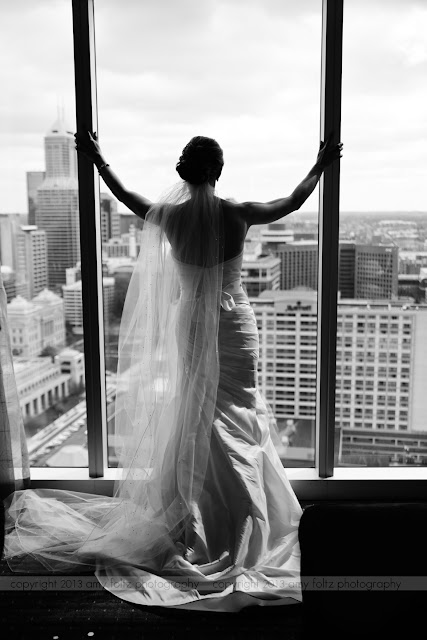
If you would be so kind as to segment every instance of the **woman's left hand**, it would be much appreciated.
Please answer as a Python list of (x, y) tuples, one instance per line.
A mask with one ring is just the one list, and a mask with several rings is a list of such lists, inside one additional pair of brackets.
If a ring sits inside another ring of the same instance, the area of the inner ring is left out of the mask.
[(95, 131), (92, 135), (89, 131), (84, 132), (78, 132), (74, 134), (76, 145), (75, 147), (78, 153), (80, 153), (96, 164), (96, 161), (102, 158), (102, 154), (100, 146), (97, 140), (97, 135)]

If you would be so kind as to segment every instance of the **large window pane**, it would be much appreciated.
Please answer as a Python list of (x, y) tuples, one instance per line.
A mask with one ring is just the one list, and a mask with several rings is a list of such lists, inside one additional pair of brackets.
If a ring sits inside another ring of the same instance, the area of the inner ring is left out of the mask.
[[(315, 162), (318, 147), (321, 33), (321, 0), (311, 0), (304, 3), (265, 1), (215, 3), (192, 0), (184, 3), (154, 2), (105, 2), (96, 4), (97, 68), (100, 139), (106, 156), (127, 187), (155, 200), (168, 185), (180, 179), (174, 169), (182, 149), (192, 136), (201, 134), (216, 138), (224, 149), (225, 167), (218, 185), (219, 195), (242, 201), (266, 201), (289, 195)], [(259, 385), (277, 419), (285, 465), (314, 465), (314, 442), (317, 318), (316, 301), (317, 279), (317, 196), (312, 197), (300, 213), (268, 227), (253, 227), (248, 235), (243, 267), (243, 281), (252, 300), (260, 329)], [(117, 338), (123, 302), (139, 246), (140, 221), (111, 198), (106, 187), (101, 187), (104, 192), (102, 210), (104, 281), (104, 296), (111, 300), (105, 328), (106, 368), (114, 374), (117, 364)], [(114, 444), (110, 438), (110, 464), (114, 466)]]
[(382, 1), (364, 2), (347, 0), (344, 14), (342, 132), (346, 152), (342, 161), (338, 324), (337, 345), (336, 425), (340, 466), (422, 465), (427, 463), (427, 315), (426, 284), (427, 250), (426, 175), (427, 163), (427, 126), (424, 109), (427, 99), (426, 49), (427, 9), (420, 2), (406, 1), (388, 3), (386, 12)]
[(0, 168), (3, 177), (0, 195), (0, 263), (8, 300), (8, 313), (16, 379), (32, 466), (67, 467), (87, 467), (86, 409), (84, 385), (83, 329), (82, 324), (77, 162), (74, 146), (75, 116), (71, 3), (64, 0), (50, 3), (34, 2), (10, 3), (2, 7), (0, 43), (3, 59), (10, 62), (0, 70), (2, 78), (2, 102)]

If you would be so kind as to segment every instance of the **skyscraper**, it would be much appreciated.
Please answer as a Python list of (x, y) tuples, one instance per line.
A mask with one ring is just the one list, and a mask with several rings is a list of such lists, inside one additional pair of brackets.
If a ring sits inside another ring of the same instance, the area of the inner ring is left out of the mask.
[(30, 300), (48, 286), (48, 269), (46, 232), (32, 225), (21, 225), (20, 232), (16, 234), (17, 262), (17, 269), (18, 273), (24, 273), (26, 278), (28, 291), (27, 295)]
[(28, 225), (35, 225), (36, 216), (37, 200), (37, 190), (44, 180), (46, 175), (44, 171), (32, 171), (26, 173), (27, 189), (28, 213)]
[(101, 239), (102, 243), (107, 243), (111, 238), (120, 238), (120, 217), (117, 210), (117, 202), (113, 197), (106, 193), (101, 193), (100, 196), (101, 224)]
[(37, 206), (35, 215), (37, 227), (45, 231), (47, 236), (49, 288), (58, 290), (66, 281), (65, 272), (68, 267), (73, 267), (80, 259), (80, 253), (77, 167), (77, 160), (73, 132), (65, 125), (63, 116), (59, 115), (57, 120), (48, 131), (44, 141), (45, 149), (46, 177), (42, 183), (37, 189)]

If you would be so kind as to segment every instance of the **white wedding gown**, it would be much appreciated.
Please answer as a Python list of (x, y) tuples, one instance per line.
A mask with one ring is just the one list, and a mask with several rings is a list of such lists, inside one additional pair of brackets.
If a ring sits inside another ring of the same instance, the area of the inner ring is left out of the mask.
[[(140, 561), (138, 554), (147, 540), (135, 530), (120, 531), (120, 544), (127, 538), (129, 555), (110, 563), (114, 548), (111, 540), (119, 535), (117, 526), (106, 545), (105, 537), (92, 543), (95, 574), (99, 582), (114, 595), (135, 604), (221, 611), (237, 611), (247, 606), (286, 604), (301, 600), (298, 528), (302, 510), (291, 487), (271, 436), (273, 419), (257, 387), (257, 369), (259, 345), (255, 314), (241, 285), (242, 254), (224, 263), (218, 342), (220, 374), (207, 468), (202, 491), (197, 502), (193, 504), (184, 534), (179, 540), (171, 540), (169, 551), (148, 562)], [(66, 542), (67, 553), (72, 549), (78, 559), (78, 543), (91, 528), (91, 513), (108, 505), (108, 498), (51, 489), (39, 498), (37, 490), (17, 491), (7, 512), (5, 557), (13, 571), (32, 570), (40, 573), (44, 558), (61, 558), (61, 546)], [(165, 467), (170, 474), (177, 462), (173, 453), (166, 454)], [(185, 292), (186, 265), (179, 266)], [(87, 555), (81, 558), (83, 569), (88, 566)], [(175, 498), (166, 494), (162, 498), (167, 502)], [(74, 547), (69, 546), (72, 533), (75, 539)], [(80, 568), (77, 562), (72, 570)]]

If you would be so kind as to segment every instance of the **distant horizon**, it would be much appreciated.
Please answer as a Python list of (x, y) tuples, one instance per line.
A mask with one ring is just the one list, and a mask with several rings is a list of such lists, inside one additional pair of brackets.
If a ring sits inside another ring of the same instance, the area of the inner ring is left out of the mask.
[[(397, 215), (427, 215), (427, 208), (425, 211), (421, 210), (405, 210), (407, 211), (399, 210), (358, 210), (340, 210), (340, 215), (352, 215), (356, 214), (363, 215), (386, 215), (390, 216)], [(290, 214), (294, 217), (311, 216), (318, 216), (318, 211), (300, 211)], [(0, 211), (0, 215), (18, 215), (23, 216), (28, 215), (28, 212), (14, 211)], [(118, 210), (118, 215), (136, 215), (132, 211)], [(280, 220), (276, 221), (280, 223)]]

